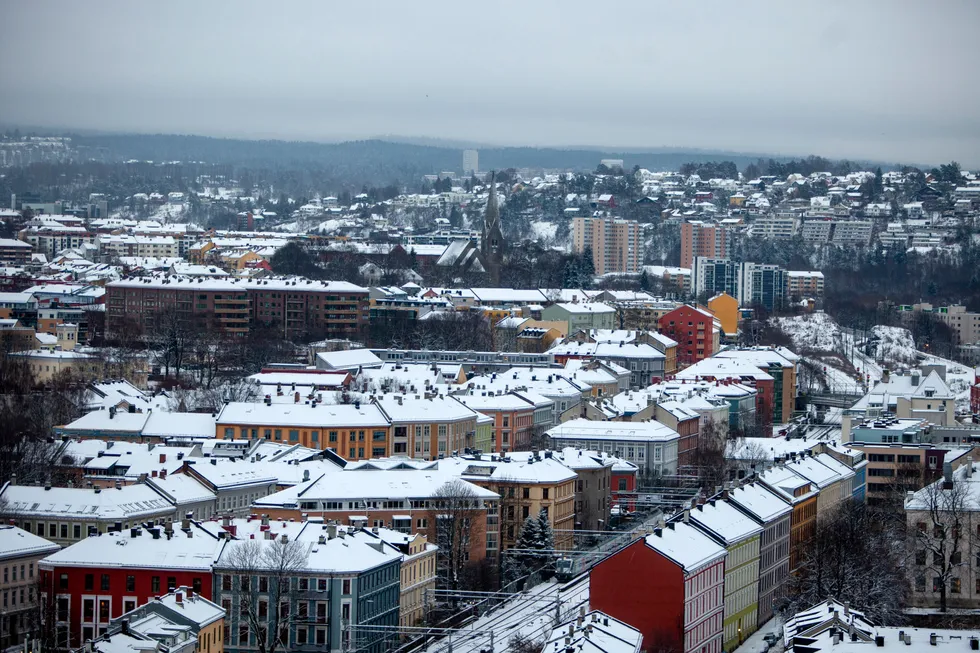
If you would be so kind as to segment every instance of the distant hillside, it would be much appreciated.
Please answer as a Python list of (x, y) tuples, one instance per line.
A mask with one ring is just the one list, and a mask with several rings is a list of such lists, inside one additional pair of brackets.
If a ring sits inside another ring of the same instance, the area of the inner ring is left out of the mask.
[[(383, 180), (397, 178), (408, 180), (410, 176), (460, 170), (462, 149), (458, 148), (381, 140), (352, 141), (339, 143), (230, 139), (183, 135), (120, 135), (82, 134), (74, 137), (76, 144), (111, 160), (196, 161), (225, 164), (259, 166), (287, 166), (299, 164), (312, 164), (366, 172)], [(602, 158), (622, 159), (627, 170), (635, 165), (654, 170), (671, 170), (679, 168), (682, 163), (725, 159), (733, 161), (740, 167), (756, 160), (760, 156), (722, 152), (690, 151), (609, 152), (595, 149), (573, 149), (514, 147), (479, 148), (481, 169), (529, 168), (585, 171), (594, 169)]]

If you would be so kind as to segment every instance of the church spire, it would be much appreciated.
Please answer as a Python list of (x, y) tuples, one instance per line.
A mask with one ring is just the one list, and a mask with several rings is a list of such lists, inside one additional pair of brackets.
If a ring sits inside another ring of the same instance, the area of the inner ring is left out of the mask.
[(484, 218), (484, 224), (481, 245), (481, 251), (484, 267), (490, 277), (491, 286), (499, 286), (500, 269), (503, 256), (503, 239), (500, 220), (495, 180), (495, 172), (491, 172), (489, 184), (489, 191)]

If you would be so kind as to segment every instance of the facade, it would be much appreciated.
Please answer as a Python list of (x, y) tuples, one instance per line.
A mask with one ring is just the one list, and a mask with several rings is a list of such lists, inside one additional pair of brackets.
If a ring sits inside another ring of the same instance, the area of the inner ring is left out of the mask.
[(677, 342), (677, 368), (682, 369), (707, 358), (712, 357), (719, 348), (719, 333), (720, 329), (716, 329), (714, 315), (706, 310), (687, 305), (683, 305), (661, 317), (659, 322), (660, 332)]
[[(325, 474), (306, 482), (258, 499), (252, 505), (252, 511), (269, 515), (271, 519), (302, 521), (304, 516), (354, 526), (389, 528), (404, 533), (419, 533), (425, 535), (428, 542), (439, 543), (438, 501), (451, 501), (452, 497), (443, 497), (453, 478), (450, 474), (433, 474), (426, 471), (439, 468), (437, 462), (408, 464), (397, 461), (365, 461), (341, 472)], [(495, 560), (499, 552), (499, 496), (479, 485), (463, 480), (460, 492), (472, 499), (475, 505), (467, 510), (469, 543), (467, 557), (474, 565), (485, 559)]]
[(26, 264), (31, 261), (32, 249), (31, 244), (17, 239), (0, 238), (0, 263), (13, 266)]
[(693, 267), (695, 258), (699, 257), (712, 258), (725, 258), (730, 255), (732, 244), (732, 232), (726, 228), (718, 225), (694, 221), (681, 223), (681, 254), (680, 267), (689, 269)]
[(614, 364), (629, 371), (630, 377), (629, 385), (634, 389), (644, 388), (663, 379), (665, 374), (666, 355), (654, 346), (646, 343), (606, 342), (581, 342), (569, 341), (552, 348), (549, 352), (558, 364), (565, 365), (572, 359), (601, 361)]
[(590, 575), (590, 606), (631, 625), (643, 633), (643, 650), (655, 650), (660, 647), (687, 653), (722, 653), (723, 643), (724, 583), (725, 549), (691, 525), (683, 522), (671, 522), (664, 527), (607, 557), (592, 568)]
[(817, 496), (819, 491), (810, 481), (783, 467), (775, 467), (760, 474), (758, 478), (763, 486), (792, 507), (790, 527), (789, 571), (794, 574), (802, 562), (803, 548), (815, 534), (817, 511)]
[(742, 295), (740, 291), (740, 274), (742, 266), (729, 258), (715, 258), (697, 257), (692, 268), (694, 296), (698, 298), (705, 296), (711, 297), (723, 293), (741, 299)]
[(797, 386), (797, 365), (799, 358), (796, 354), (783, 347), (752, 347), (750, 348), (730, 348), (717, 353), (718, 358), (737, 360), (751, 364), (772, 377), (773, 381), (772, 412), (774, 423), (789, 424), (796, 408)]
[(104, 633), (110, 626), (112, 620), (165, 593), (185, 585), (206, 598), (212, 596), (212, 561), (226, 542), (192, 522), (150, 528), (139, 526), (89, 537), (50, 555), (40, 562), (44, 599), (54, 607), (58, 642), (74, 649)]
[[(314, 522), (305, 522), (293, 537), (281, 526), (281, 532), (269, 530), (263, 539), (229, 541), (214, 562), (214, 602), (219, 603), (228, 615), (226, 651), (235, 653), (253, 650), (257, 637), (278, 627), (278, 634), (284, 650), (301, 650), (313, 646), (322, 651), (339, 651), (351, 648), (379, 653), (387, 649), (395, 635), (369, 629), (359, 630), (358, 626), (395, 626), (399, 625), (402, 552), (370, 533)], [(264, 551), (291, 546), (303, 555), (302, 562), (284, 572), (289, 588), (277, 588), (276, 553), (260, 562), (250, 575), (240, 575), (240, 550), (251, 545)], [(268, 617), (262, 631), (254, 632), (243, 612), (243, 594), (258, 602), (258, 618)], [(295, 609), (296, 619), (280, 619), (280, 606), (269, 604), (277, 598), (288, 597), (290, 613)], [(263, 569), (269, 569), (269, 576), (262, 575)]]
[(773, 617), (774, 609), (786, 599), (790, 572), (789, 563), (791, 520), (792, 507), (759, 483), (748, 483), (730, 490), (728, 494), (731, 505), (754, 519), (762, 528), (759, 545), (758, 623), (759, 628)]
[(678, 433), (678, 467), (681, 468), (695, 464), (700, 433), (701, 415), (678, 401), (658, 401), (654, 409), (654, 417), (656, 421), (667, 426)]
[(980, 606), (980, 557), (976, 537), (980, 524), (980, 505), (978, 501), (978, 466), (971, 460), (954, 471), (948, 462), (941, 477), (921, 490), (908, 493), (904, 506), (909, 533), (914, 533), (911, 545), (914, 549), (914, 557), (906, 563), (911, 592), (910, 601), (911, 606), (936, 609), (941, 606), (941, 594), (945, 592), (947, 608), (976, 610)]
[(824, 276), (822, 272), (816, 271), (789, 271), (786, 273), (787, 285), (786, 296), (791, 301), (803, 298), (812, 298), (819, 299), (824, 296)]
[(556, 303), (542, 310), (542, 319), (546, 321), (562, 322), (567, 324), (566, 333), (573, 333), (580, 330), (605, 329), (614, 329), (616, 310), (607, 304), (591, 302), (583, 303)]
[(367, 323), (368, 310), (368, 289), (344, 282), (315, 281), (299, 278), (251, 278), (243, 280), (172, 275), (123, 279), (106, 284), (106, 328), (110, 333), (118, 332), (131, 324), (150, 330), (160, 314), (175, 311), (181, 318), (198, 325), (217, 329), (232, 336), (245, 336), (253, 326), (260, 325), (280, 329), (286, 338), (312, 334), (322, 337), (350, 337), (360, 332)]
[(533, 436), (536, 410), (534, 404), (513, 392), (499, 394), (482, 392), (455, 396), (459, 401), (469, 408), (493, 419), (493, 436), (490, 451), (501, 453), (526, 450), (530, 447)]
[(291, 404), (231, 402), (225, 405), (217, 416), (215, 438), (233, 440), (237, 438), (245, 440), (263, 439), (320, 449), (329, 447), (349, 461), (390, 455), (389, 446), (390, 420), (376, 404), (355, 404), (319, 405), (314, 399), (309, 405), (298, 400)]
[(688, 514), (690, 523), (725, 547), (727, 553), (724, 569), (724, 586), (725, 604), (723, 624), (725, 650), (733, 650), (742, 644), (747, 637), (756, 630), (758, 621), (758, 598), (760, 563), (760, 545), (763, 528), (752, 519), (724, 500), (712, 500), (691, 509)]
[(739, 266), (737, 286), (739, 291), (738, 298), (741, 305), (748, 307), (759, 305), (764, 307), (769, 311), (775, 311), (782, 310), (786, 303), (786, 293), (788, 285), (786, 271), (775, 265), (771, 265), (745, 262)]
[(436, 562), (438, 547), (429, 543), (425, 535), (418, 533), (404, 533), (388, 529), (377, 528), (369, 532), (403, 553), (400, 574), (400, 605), (399, 624), (404, 627), (416, 627), (424, 622), (428, 609), (435, 600), (433, 592), (436, 588), (437, 569)]
[(735, 336), (738, 332), (739, 310), (739, 303), (737, 299), (723, 292), (709, 299), (707, 303), (708, 308), (720, 322), (722, 330), (726, 336)]
[(0, 609), (0, 649), (5, 650), (15, 646), (20, 646), (37, 636), (36, 630), (42, 625), (35, 619), (37, 607), (37, 586), (40, 575), (37, 562), (60, 548), (57, 544), (12, 525), (0, 526), (0, 566), (4, 567), (0, 589), (3, 599)]
[(385, 394), (374, 403), (390, 421), (390, 442), (383, 453), (375, 454), (372, 447), (372, 457), (382, 457), (387, 455), (406, 456), (428, 460), (448, 456), (475, 446), (475, 440), (478, 414), (452, 396), (426, 394), (421, 400), (412, 396)]
[(591, 249), (595, 274), (600, 275), (615, 273), (640, 273), (644, 256), (642, 236), (639, 222), (611, 217), (575, 217), (573, 221), (573, 250), (579, 254)]
[(479, 165), (478, 150), (472, 149), (463, 150), (462, 158), (463, 174), (476, 174), (479, 170)]
[(563, 464), (574, 471), (577, 476), (575, 483), (575, 528), (579, 530), (592, 531), (606, 530), (609, 524), (612, 505), (613, 470), (619, 459), (596, 452), (584, 451), (579, 449), (566, 448), (553, 454)]
[(552, 428), (547, 434), (554, 450), (570, 447), (608, 453), (636, 465), (641, 474), (668, 475), (677, 473), (679, 434), (667, 426), (656, 421), (644, 422), (605, 422), (582, 419), (574, 419)]

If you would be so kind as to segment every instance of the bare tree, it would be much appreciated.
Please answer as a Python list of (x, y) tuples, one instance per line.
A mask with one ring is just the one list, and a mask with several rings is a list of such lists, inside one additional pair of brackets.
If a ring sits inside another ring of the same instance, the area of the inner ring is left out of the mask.
[(242, 624), (246, 625), (260, 653), (275, 653), (280, 650), (288, 650), (288, 629), (299, 618), (297, 576), (306, 564), (306, 547), (302, 544), (282, 536), (272, 540), (247, 540), (230, 543), (230, 550), (221, 572), (236, 576), (234, 596), (238, 602), (237, 616), (240, 632)]
[(947, 611), (948, 594), (960, 592), (960, 568), (969, 566), (970, 544), (970, 519), (968, 504), (970, 500), (968, 483), (962, 480), (941, 480), (927, 486), (918, 492), (906, 504), (915, 573), (919, 575), (916, 580), (919, 591), (923, 590), (921, 578), (927, 573), (932, 577), (934, 591), (939, 593), (941, 613)]
[(841, 503), (831, 512), (818, 520), (814, 537), (805, 545), (799, 571), (791, 581), (795, 604), (802, 609), (830, 598), (848, 602), (879, 623), (897, 623), (902, 617), (901, 609), (905, 602), (907, 585), (904, 567), (905, 551), (902, 534), (903, 527), (893, 514), (850, 499)]
[(479, 526), (482, 514), (478, 497), (469, 485), (458, 479), (446, 483), (434, 494), (436, 538), (439, 549), (437, 560), (437, 578), (442, 587), (452, 590), (459, 590), (468, 584), (470, 568), (469, 555), (471, 543), (485, 537), (485, 533)]

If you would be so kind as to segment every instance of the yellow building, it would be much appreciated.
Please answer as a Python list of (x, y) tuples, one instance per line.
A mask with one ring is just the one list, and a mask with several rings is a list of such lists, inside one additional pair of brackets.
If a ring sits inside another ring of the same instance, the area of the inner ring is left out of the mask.
[(721, 324), (723, 332), (728, 336), (734, 336), (738, 330), (738, 303), (736, 299), (724, 292), (714, 296), (708, 300), (708, 307), (714, 314)]
[(425, 619), (427, 603), (433, 603), (435, 599), (434, 590), (436, 586), (436, 558), (438, 547), (428, 543), (427, 537), (421, 533), (405, 534), (387, 531), (400, 536), (400, 541), (395, 541), (383, 534), (384, 539), (398, 548), (403, 554), (400, 574), (401, 586), (399, 618), (401, 627), (413, 627), (421, 624)]

